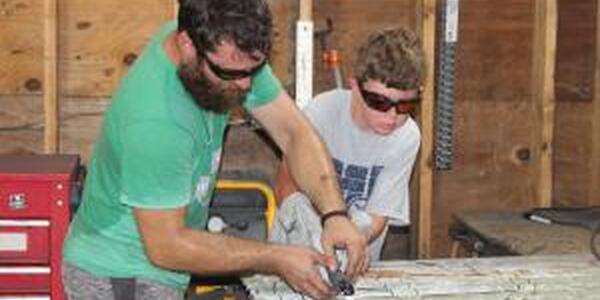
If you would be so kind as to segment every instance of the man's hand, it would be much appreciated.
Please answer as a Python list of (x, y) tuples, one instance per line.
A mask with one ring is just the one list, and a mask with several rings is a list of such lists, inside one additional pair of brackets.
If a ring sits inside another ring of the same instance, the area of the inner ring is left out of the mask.
[(315, 299), (329, 299), (335, 296), (335, 290), (323, 280), (319, 271), (320, 267), (323, 267), (332, 269), (335, 264), (335, 260), (331, 257), (323, 255), (312, 249), (306, 247), (288, 246), (282, 246), (278, 245), (271, 257), (274, 263), (273, 270), (278, 276), (285, 280), (294, 291), (301, 293)]
[(346, 275), (352, 279), (359, 275), (365, 273), (368, 267), (367, 246), (366, 238), (360, 233), (350, 219), (344, 216), (333, 216), (325, 221), (321, 238), (322, 245), (324, 250), (327, 255), (335, 257), (335, 248), (343, 248), (347, 250), (348, 256), (348, 264), (346, 270)]

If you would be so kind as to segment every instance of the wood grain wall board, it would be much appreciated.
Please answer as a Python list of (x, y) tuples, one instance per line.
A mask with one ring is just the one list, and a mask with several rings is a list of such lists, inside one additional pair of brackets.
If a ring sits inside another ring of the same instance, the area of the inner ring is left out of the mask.
[[(531, 102), (475, 102), (457, 102), (455, 125), (455, 148), (453, 168), (451, 171), (437, 172), (435, 180), (432, 224), (434, 257), (447, 255), (450, 248), (447, 231), (452, 221), (452, 213), (463, 211), (489, 211), (502, 210), (513, 211), (524, 210), (536, 206), (534, 195), (534, 185), (531, 150), (532, 149), (531, 132), (538, 126), (531, 122), (534, 107)], [(525, 153), (519, 156), (519, 150)]]
[(43, 153), (43, 140), (44, 120), (42, 96), (0, 96), (0, 154), (18, 154)]
[(84, 163), (88, 162), (94, 146), (100, 132), (103, 116), (110, 103), (108, 98), (63, 98), (61, 103), (60, 122), (61, 127), (60, 146), (61, 153), (76, 153), (80, 155)]
[(432, 225), (434, 257), (448, 255), (450, 248), (447, 232), (454, 212), (470, 211), (519, 210), (535, 206), (533, 171), (533, 135), (540, 125), (533, 122), (535, 114), (531, 88), (534, 11), (533, 2), (528, 0), (488, 1), (475, 2), (461, 1), (459, 25), (459, 40), (457, 58), (457, 77), (454, 129), (454, 161), (452, 171), (437, 171), (435, 177)]
[[(596, 44), (594, 35), (596, 31), (596, 0), (580, 0), (576, 1), (568, 0), (558, 0), (558, 7), (559, 18), (558, 29), (557, 53), (556, 70), (556, 101), (591, 101), (593, 93), (594, 67), (594, 61)], [(560, 114), (557, 114), (556, 118), (560, 118)]]
[(273, 22), (274, 26), (273, 33), (273, 45), (270, 62), (276, 75), (288, 91), (293, 90), (293, 86), (294, 50), (294, 43), (295, 26), (298, 14), (298, 0), (268, 0), (273, 17)]
[(577, 1), (559, 0), (559, 21), (557, 46), (556, 97), (555, 131), (553, 165), (554, 169), (553, 187), (554, 189), (553, 204), (557, 206), (585, 206), (590, 205), (590, 193), (593, 185), (592, 181), (593, 167), (591, 162), (595, 156), (600, 156), (600, 153), (594, 153), (593, 146), (594, 137), (599, 134), (594, 132), (593, 102), (594, 80), (594, 61), (596, 53), (596, 36), (597, 24), (596, 20), (597, 6), (597, 0), (587, 0)]
[(459, 24), (457, 59), (457, 77), (459, 81), (457, 88), (457, 98), (461, 101), (531, 101), (530, 66), (532, 62), (531, 51), (533, 35), (533, 17), (532, 0), (513, 0), (507, 1), (487, 0), (475, 3), (471, 1), (461, 1)]
[[(342, 0), (331, 0), (327, 1), (314, 1), (314, 14), (315, 30), (326, 28), (326, 18), (332, 18), (334, 30), (327, 39), (328, 47), (335, 48), (340, 52), (342, 63), (341, 68), (343, 81), (346, 85), (346, 79), (352, 76), (356, 53), (360, 44), (364, 42), (368, 34), (381, 29), (397, 26), (404, 26), (415, 30), (417, 13), (416, 6), (420, 1), (402, 0), (380, 0), (376, 2), (365, 0), (356, 0), (352, 1)], [(320, 41), (314, 40), (314, 90), (316, 94), (335, 87), (335, 82), (332, 70), (321, 62), (322, 53)]]
[(128, 67), (140, 53), (153, 33), (157, 31), (161, 25), (172, 16), (172, 7), (168, 0), (137, 0), (129, 1), (107, 0), (101, 1), (67, 0), (60, 2), (60, 53), (60, 66), (61, 94), (70, 97), (107, 97), (113, 93), (122, 76), (126, 74)]
[(222, 166), (221, 170), (225, 171), (238, 170), (257, 170), (271, 178), (275, 178), (275, 173), (279, 165), (279, 151), (272, 141), (264, 137), (264, 131), (254, 129), (250, 127), (242, 126), (231, 126), (227, 133), (224, 145), (223, 153)]
[(553, 163), (555, 171), (553, 181), (554, 192), (553, 203), (556, 206), (588, 206), (588, 193), (591, 187), (591, 176), (593, 165), (590, 163), (593, 156), (592, 142), (594, 138), (593, 123), (591, 112), (591, 103), (578, 101), (565, 101), (561, 102), (557, 102), (556, 116), (557, 120), (557, 125), (555, 129), (555, 142)]
[(593, 122), (592, 131), (594, 133), (592, 137), (592, 148), (591, 163), (590, 163), (592, 171), (590, 183), (590, 191), (588, 194), (588, 201), (589, 205), (593, 205), (600, 206), (600, 1), (596, 1), (596, 25), (595, 38), (596, 42), (595, 49), (595, 57), (594, 64), (595, 68), (594, 73), (594, 90), (592, 114), (592, 118)]
[(38, 0), (5, 0), (0, 3), (0, 95), (13, 95), (17, 94), (40, 95), (43, 87), (43, 34), (43, 13), (44, 5), (40, 5)]

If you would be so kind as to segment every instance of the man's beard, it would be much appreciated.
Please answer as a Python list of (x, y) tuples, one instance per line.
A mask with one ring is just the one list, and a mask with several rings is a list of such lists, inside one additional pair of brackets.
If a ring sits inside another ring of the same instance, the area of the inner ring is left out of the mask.
[(243, 104), (247, 91), (242, 90), (232, 85), (219, 85), (210, 81), (201, 69), (198, 60), (194, 62), (186, 62), (182, 63), (178, 70), (178, 76), (187, 91), (195, 101), (198, 106), (205, 110), (211, 111), (219, 114), (229, 112), (234, 108)]

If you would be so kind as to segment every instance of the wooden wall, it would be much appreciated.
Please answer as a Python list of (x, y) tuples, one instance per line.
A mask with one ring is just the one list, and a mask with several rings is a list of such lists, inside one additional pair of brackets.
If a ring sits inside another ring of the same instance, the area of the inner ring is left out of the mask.
[(583, 206), (595, 204), (600, 206), (600, 195), (595, 187), (600, 185), (597, 171), (600, 153), (597, 147), (600, 135), (598, 131), (599, 115), (594, 112), (594, 107), (598, 107), (600, 99), (594, 98), (594, 71), (597, 70), (596, 62), (597, 1), (590, 0), (580, 1), (560, 0), (559, 5), (559, 33), (557, 55), (556, 90), (556, 115), (554, 168), (555, 166), (554, 187), (554, 204), (564, 206)]
[[(543, 126), (538, 117), (540, 106), (534, 90), (534, 65), (537, 52), (534, 36), (536, 7), (534, 0), (461, 0), (460, 5), (457, 81), (454, 133), (454, 162), (452, 171), (433, 171), (432, 212), (430, 219), (432, 228), (432, 256), (447, 256), (449, 251), (447, 231), (455, 211), (470, 211), (522, 210), (538, 205), (536, 179), (542, 151), (537, 137)], [(102, 116), (119, 81), (158, 26), (175, 15), (174, 0), (91, 1), (81, 0), (60, 0), (58, 14), (59, 33), (58, 82), (60, 106), (60, 152), (80, 153), (85, 160), (89, 157)], [(558, 0), (558, 22), (555, 77), (556, 93), (552, 152), (552, 205), (600, 205), (600, 105), (598, 99), (600, 83), (597, 45), (597, 0)], [(43, 151), (44, 110), (42, 99), (44, 88), (44, 11), (38, 0), (2, 0), (0, 4), (0, 153), (39, 153)], [(417, 15), (420, 0), (324, 0), (314, 2), (315, 28), (325, 28), (325, 19), (332, 18), (334, 30), (328, 39), (329, 45), (341, 51), (344, 78), (350, 77), (356, 48), (368, 32), (388, 26), (403, 25), (418, 30), (420, 20)], [(276, 152), (248, 128), (231, 128), (226, 145), (224, 169), (257, 168), (271, 176), (277, 164)], [(288, 90), (293, 90), (294, 58), (294, 23), (298, 16), (298, 0), (270, 0), (275, 19), (274, 69)], [(334, 87), (332, 74), (318, 59), (315, 63), (315, 93)], [(321, 57), (320, 44), (315, 40), (315, 58)], [(413, 206), (417, 208), (416, 197), (418, 191), (413, 192)], [(432, 153), (420, 153), (428, 160)], [(418, 181), (419, 171), (412, 178)]]

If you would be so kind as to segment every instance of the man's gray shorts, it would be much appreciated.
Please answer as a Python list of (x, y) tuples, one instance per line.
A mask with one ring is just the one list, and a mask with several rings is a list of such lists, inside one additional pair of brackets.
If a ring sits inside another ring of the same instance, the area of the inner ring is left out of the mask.
[(157, 299), (166, 300), (184, 300), (184, 290), (178, 290), (158, 283), (140, 279), (118, 279), (102, 277), (98, 277), (86, 271), (67, 263), (63, 263), (63, 281), (68, 300), (153, 300)]

